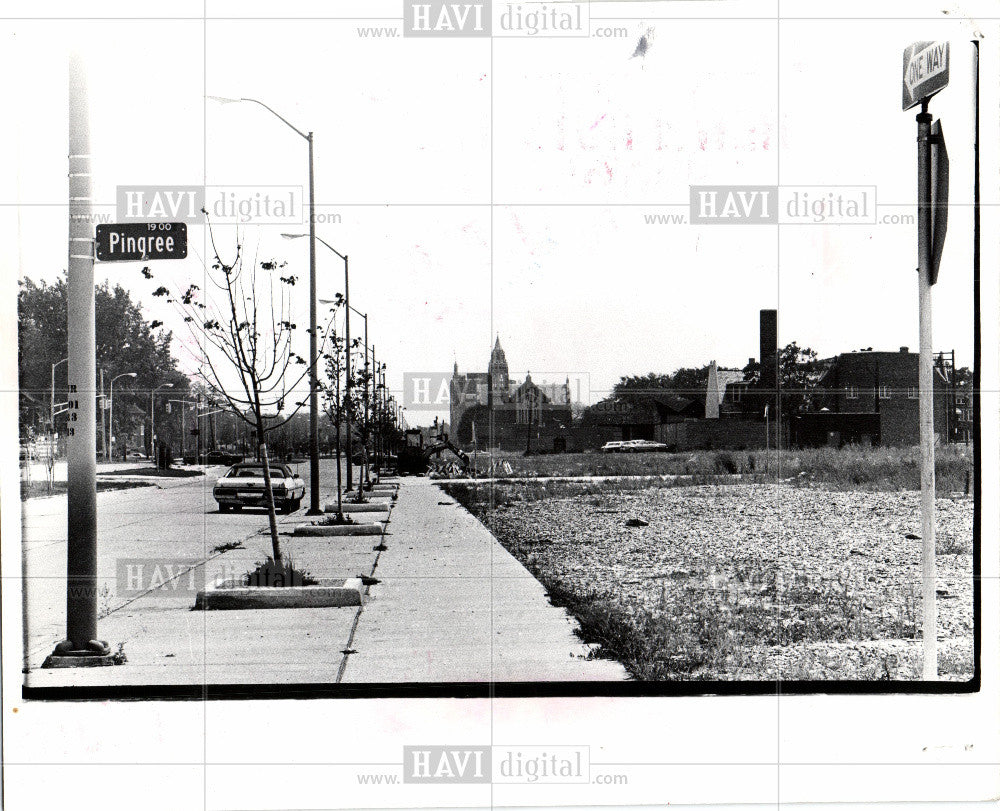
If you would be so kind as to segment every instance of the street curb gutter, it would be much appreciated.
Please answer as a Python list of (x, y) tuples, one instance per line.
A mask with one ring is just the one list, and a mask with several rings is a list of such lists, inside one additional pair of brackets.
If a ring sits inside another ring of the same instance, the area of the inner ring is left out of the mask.
[(362, 605), (362, 592), (364, 588), (361, 578), (351, 578), (344, 580), (321, 579), (318, 585), (287, 587), (256, 587), (244, 586), (240, 580), (228, 580), (197, 594), (194, 610), (219, 610), (358, 606)]
[(333, 524), (329, 525), (315, 524), (299, 524), (294, 528), (293, 536), (311, 536), (315, 537), (338, 536), (356, 536), (381, 535), (384, 527), (378, 523), (364, 523), (362, 524)]
[[(386, 503), (359, 503), (343, 502), (341, 506), (342, 513), (389, 513), (390, 505)], [(338, 510), (336, 503), (329, 503), (324, 506), (324, 512), (331, 513), (336, 513)]]

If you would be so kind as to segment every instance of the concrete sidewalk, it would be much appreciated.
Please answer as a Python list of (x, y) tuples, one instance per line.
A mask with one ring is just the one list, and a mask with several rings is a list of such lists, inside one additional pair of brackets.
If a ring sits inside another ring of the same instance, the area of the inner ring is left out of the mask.
[(621, 681), (628, 676), (619, 662), (586, 658), (591, 649), (574, 632), (578, 624), (569, 614), (549, 603), (542, 585), (504, 548), (483, 525), (430, 480), (406, 478), (403, 482), (374, 575), (380, 582), (372, 586), (360, 616), (343, 679), (346, 683), (455, 681)]
[[(182, 577), (116, 609), (99, 621), (99, 635), (115, 649), (122, 642), (129, 662), (119, 667), (43, 670), (38, 667), (60, 629), (56, 623), (34, 636), (26, 682), (29, 687), (337, 683), (623, 680), (628, 675), (618, 662), (585, 659), (590, 649), (574, 634), (575, 620), (547, 601), (543, 587), (509, 554), (477, 520), (427, 479), (402, 479), (397, 503), (391, 513), (386, 536), (296, 537), (290, 534), (302, 513), (279, 518), (283, 553), (318, 579), (372, 576), (382, 581), (370, 587), (361, 607), (193, 611), (195, 594), (189, 578)], [(233, 517), (205, 514), (196, 492), (169, 490), (171, 519), (154, 535), (164, 539), (137, 545), (107, 533), (100, 546), (110, 554), (155, 556), (169, 550), (185, 558), (204, 545), (205, 520), (229, 527)], [(216, 554), (202, 565), (205, 582), (242, 575), (271, 552), (265, 516), (242, 515), (243, 547)], [(178, 521), (181, 497), (195, 502), (187, 519)], [(46, 601), (60, 599), (56, 575)], [(113, 578), (113, 567), (105, 555), (104, 577)], [(27, 531), (27, 542), (40, 541), (37, 528)], [(143, 525), (153, 516), (143, 504)], [(118, 510), (127, 511), (123, 495)]]

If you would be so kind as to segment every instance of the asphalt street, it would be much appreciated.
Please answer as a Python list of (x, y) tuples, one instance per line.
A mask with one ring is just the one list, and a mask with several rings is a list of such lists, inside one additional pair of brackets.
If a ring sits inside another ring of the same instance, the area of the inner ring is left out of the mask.
[[(98, 493), (98, 634), (115, 649), (121, 644), (129, 662), (121, 667), (44, 670), (39, 665), (65, 635), (66, 496), (31, 499), (23, 503), (25, 590), (26, 685), (33, 686), (435, 682), (621, 680), (628, 677), (619, 662), (590, 658), (591, 648), (577, 637), (575, 619), (549, 602), (543, 588), (478, 521), (425, 478), (404, 478), (383, 536), (305, 537), (292, 535), (294, 525), (308, 521), (305, 505), (292, 515), (278, 515), (283, 555), (318, 579), (368, 578), (362, 607), (193, 611), (195, 596), (204, 584), (243, 576), (272, 551), (265, 510), (219, 513), (210, 488), (226, 468), (218, 467), (197, 478), (161, 480), (156, 486)], [(336, 464), (326, 459), (321, 465), (321, 504), (335, 500)], [(308, 465), (298, 466), (308, 493)]]

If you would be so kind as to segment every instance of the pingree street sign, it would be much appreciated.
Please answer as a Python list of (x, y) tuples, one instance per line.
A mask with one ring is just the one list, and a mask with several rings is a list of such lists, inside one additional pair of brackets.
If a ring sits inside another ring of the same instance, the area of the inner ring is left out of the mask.
[(148, 222), (150, 223), (97, 224), (96, 228), (96, 253), (98, 261), (143, 261), (165, 259), (183, 259), (187, 257), (187, 227), (185, 223)]
[(909, 46), (904, 50), (903, 61), (902, 105), (904, 111), (912, 108), (948, 85), (950, 62), (950, 48), (948, 42), (936, 42), (920, 41)]

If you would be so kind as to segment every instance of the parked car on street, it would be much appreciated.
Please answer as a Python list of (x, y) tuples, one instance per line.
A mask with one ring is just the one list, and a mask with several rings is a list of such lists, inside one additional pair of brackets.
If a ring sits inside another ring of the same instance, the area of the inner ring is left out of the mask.
[[(250, 462), (233, 465), (222, 478), (218, 479), (213, 489), (213, 495), (218, 503), (220, 512), (227, 512), (231, 509), (240, 510), (245, 506), (260, 507), (266, 508), (264, 469), (261, 463)], [(292, 471), (287, 465), (272, 463), (269, 467), (271, 482), (271, 488), (276, 508), (285, 513), (290, 513), (299, 509), (304, 493), (304, 483), (300, 476)]]
[(602, 452), (609, 453), (615, 452), (626, 453), (635, 453), (659, 451), (666, 451), (670, 449), (667, 444), (644, 439), (635, 439), (633, 440), (608, 442), (601, 448)]
[(666, 451), (670, 448), (667, 444), (643, 439), (631, 440), (625, 443), (624, 451), (633, 453), (642, 452)]
[(192, 452), (188, 453), (183, 456), (183, 463), (191, 465), (199, 464), (212, 465), (233, 465), (243, 461), (243, 455), (220, 450), (215, 450), (211, 451), (203, 451), (199, 454)]

